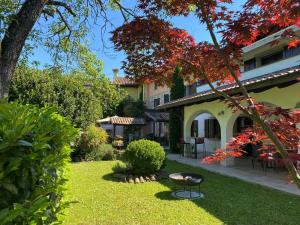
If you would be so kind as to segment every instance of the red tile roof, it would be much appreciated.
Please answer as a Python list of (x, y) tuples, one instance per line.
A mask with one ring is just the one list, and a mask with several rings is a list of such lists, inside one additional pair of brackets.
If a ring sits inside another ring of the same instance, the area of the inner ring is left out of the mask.
[(142, 118), (124, 117), (112, 116), (114, 117), (108, 117), (97, 121), (97, 123), (107, 123), (115, 125), (143, 125), (145, 124), (145, 120)]
[(124, 86), (135, 86), (140, 85), (133, 80), (126, 77), (116, 77), (113, 79), (113, 83), (117, 85)]

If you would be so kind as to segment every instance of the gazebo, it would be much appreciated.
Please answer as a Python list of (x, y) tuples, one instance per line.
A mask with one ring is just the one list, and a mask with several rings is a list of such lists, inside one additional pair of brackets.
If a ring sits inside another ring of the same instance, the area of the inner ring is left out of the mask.
[(121, 131), (119, 132), (124, 132), (123, 128), (125, 127), (134, 126), (138, 128), (138, 136), (141, 137), (141, 128), (146, 124), (144, 118), (125, 117), (114, 116), (112, 117), (108, 117), (103, 119), (97, 120), (97, 124), (99, 125), (106, 130), (111, 130), (112, 128), (112, 137), (115, 137), (116, 135), (116, 130), (118, 127), (122, 127)]

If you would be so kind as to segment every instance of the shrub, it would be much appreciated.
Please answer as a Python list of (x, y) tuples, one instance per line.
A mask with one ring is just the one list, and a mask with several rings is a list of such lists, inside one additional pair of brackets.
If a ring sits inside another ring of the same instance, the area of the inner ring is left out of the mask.
[(111, 145), (107, 144), (104, 143), (106, 143), (108, 138), (108, 133), (107, 135), (106, 131), (101, 128), (99, 128), (94, 125), (90, 125), (81, 135), (80, 139), (79, 140), (76, 152), (73, 153), (72, 156), (73, 161), (79, 161), (83, 160), (92, 161), (106, 160), (110, 160), (114, 159), (114, 150)]
[(85, 159), (85, 160), (90, 161), (110, 160), (115, 160), (114, 148), (109, 144), (101, 144), (98, 148), (94, 149), (90, 152), (86, 154)]
[(0, 169), (1, 173), (0, 180), (0, 224), (52, 224), (58, 220), (58, 215), (65, 206), (67, 205), (61, 201), (64, 193), (65, 177), (65, 170), (71, 150), (69, 143), (75, 139), (77, 131), (66, 119), (56, 113), (52, 109), (46, 108), (39, 109), (30, 105), (21, 105), (14, 103), (9, 104), (2, 104), (0, 108)]
[(88, 126), (86, 130), (82, 133), (79, 142), (79, 149), (87, 154), (94, 150), (99, 148), (101, 144), (102, 144), (106, 143), (108, 136), (108, 135), (104, 129), (96, 127), (93, 123), (92, 125)]
[(118, 173), (125, 174), (128, 172), (129, 172), (127, 166), (124, 162), (121, 161), (114, 165), (112, 169), (114, 173)]
[(112, 145), (108, 144), (104, 144), (100, 146), (100, 149), (104, 149), (101, 151), (104, 152), (102, 160), (114, 160), (116, 159), (115, 150)]
[(165, 160), (165, 154), (164, 150), (160, 145), (159, 143), (153, 141), (147, 140), (136, 140), (138, 141), (133, 141), (128, 145), (126, 150), (124, 154), (124, 158), (127, 163), (127, 165), (131, 168), (133, 173), (136, 174), (150, 174), (160, 170)]

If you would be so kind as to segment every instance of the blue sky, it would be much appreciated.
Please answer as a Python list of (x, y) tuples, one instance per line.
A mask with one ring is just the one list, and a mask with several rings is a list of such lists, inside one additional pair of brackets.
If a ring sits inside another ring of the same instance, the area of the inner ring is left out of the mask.
[[(103, 71), (106, 76), (112, 78), (112, 68), (121, 68), (121, 61), (125, 59), (125, 54), (121, 52), (117, 52), (113, 50), (113, 45), (110, 41), (110, 31), (114, 30), (114, 28), (109, 26), (108, 25), (107, 30), (103, 37), (104, 43), (108, 48), (103, 48), (103, 44), (101, 38), (100, 25), (93, 25), (90, 33), (88, 36), (88, 42), (90, 43), (90, 47), (93, 52), (96, 53), (99, 58), (104, 61), (104, 67)], [(171, 21), (175, 27), (181, 28), (186, 30), (198, 41), (210, 41), (210, 36), (206, 30), (204, 25), (200, 24), (198, 20), (193, 14), (188, 17), (175, 17), (171, 19)], [(41, 62), (41, 65), (46, 64), (51, 64), (51, 58), (45, 49), (41, 46), (34, 50), (34, 53), (30, 60), (37, 60)], [(121, 26), (124, 20), (119, 11), (111, 11), (111, 10), (106, 13), (112, 22), (116, 27)], [(99, 19), (98, 23), (100, 24), (103, 22)], [(119, 75), (124, 75), (122, 70)]]

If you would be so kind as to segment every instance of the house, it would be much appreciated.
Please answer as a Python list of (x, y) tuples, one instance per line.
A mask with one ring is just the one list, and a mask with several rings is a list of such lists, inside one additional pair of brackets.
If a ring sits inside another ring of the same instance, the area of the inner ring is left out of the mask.
[(135, 100), (138, 100), (141, 96), (143, 92), (143, 85), (135, 82), (136, 81), (131, 80), (126, 77), (120, 77), (119, 74), (119, 69), (113, 69), (114, 76), (113, 79), (113, 83), (119, 87), (125, 90), (129, 96)]
[[(157, 140), (163, 145), (166, 146), (168, 145), (168, 128), (169, 114), (164, 112), (155, 111), (155, 107), (166, 103), (170, 101), (170, 89), (166, 86), (159, 86), (154, 83), (138, 83), (126, 77), (119, 76), (119, 69), (113, 69), (114, 74), (113, 83), (126, 91), (128, 95), (132, 98), (136, 100), (141, 99), (144, 101), (146, 108), (144, 116), (146, 123), (142, 130), (141, 135), (144, 137)], [(123, 129), (117, 128), (117, 133), (122, 136)]]
[[(276, 45), (269, 44), (277, 38), (284, 31), (280, 31), (257, 41), (251, 45), (243, 48), (243, 59), (244, 63), (241, 67), (241, 78), (242, 82), (253, 97), (259, 101), (274, 106), (280, 106), (284, 108), (290, 108), (299, 109), (300, 105), (299, 95), (300, 93), (300, 85), (297, 80), (300, 76), (300, 46), (289, 49), (287, 46), (288, 40), (282, 40)], [(204, 142), (195, 146), (199, 154), (205, 151), (209, 154), (219, 147), (225, 148), (226, 143), (236, 134), (240, 132), (244, 127), (251, 126), (252, 121), (240, 112), (234, 113), (227, 107), (225, 103), (219, 101), (219, 96), (212, 92), (207, 84), (202, 83), (197, 85), (192, 88), (194, 94), (189, 96), (157, 106), (156, 109), (166, 111), (179, 107), (183, 108), (184, 114), (183, 124), (184, 130), (184, 141), (187, 143), (193, 143), (199, 136)], [(219, 90), (232, 94), (240, 93), (234, 84), (217, 87)], [(229, 166), (234, 165), (236, 159), (230, 158), (223, 162), (222, 165)], [(295, 26), (290, 27), (300, 36), (300, 28)], [(298, 161), (298, 168), (300, 168), (300, 162)], [(189, 148), (185, 145), (185, 149)]]

